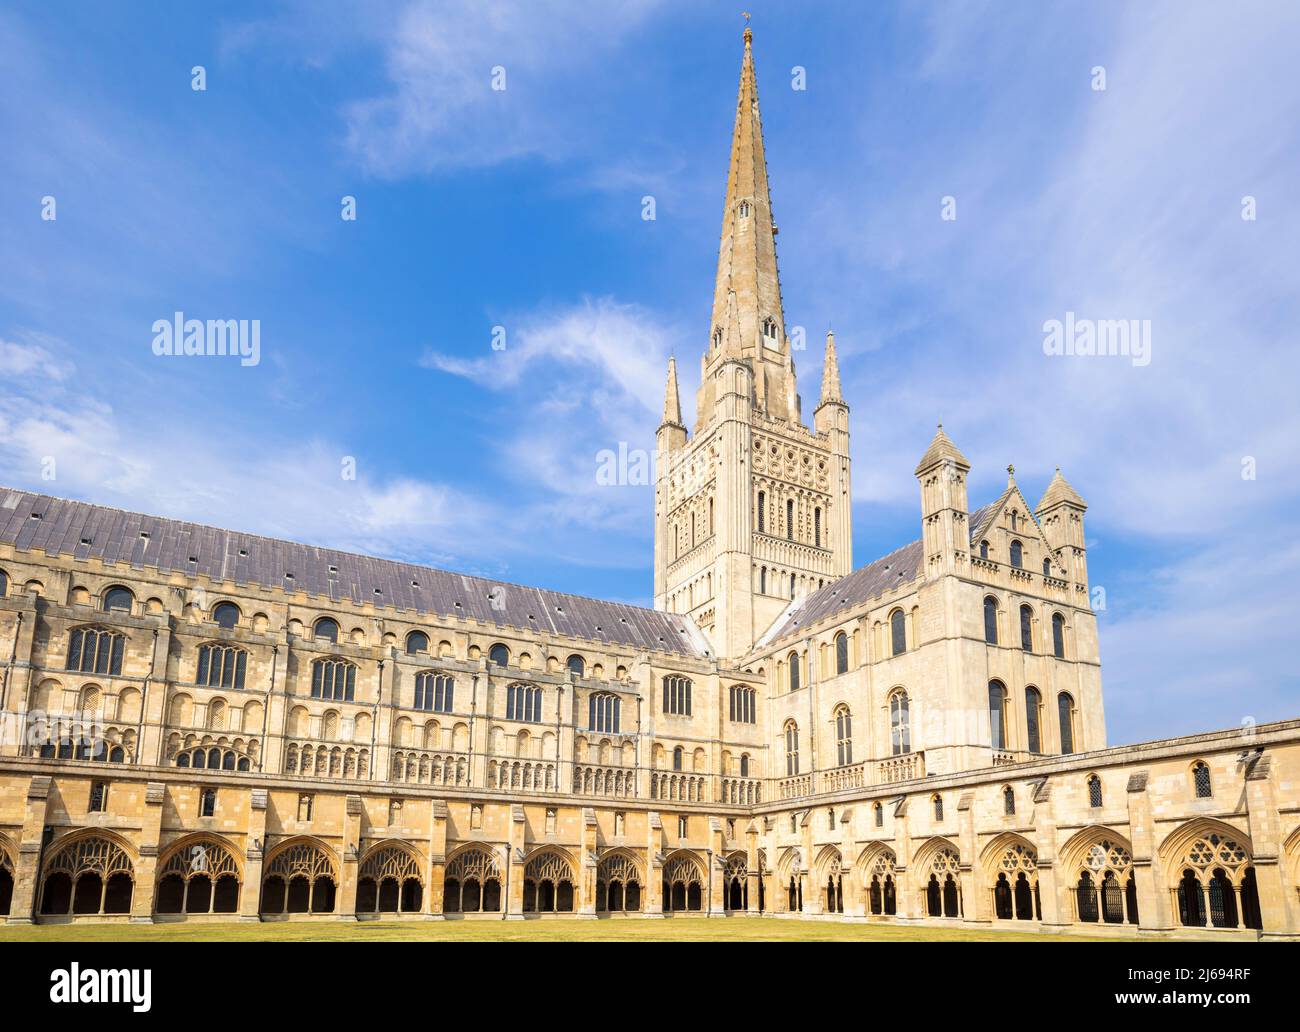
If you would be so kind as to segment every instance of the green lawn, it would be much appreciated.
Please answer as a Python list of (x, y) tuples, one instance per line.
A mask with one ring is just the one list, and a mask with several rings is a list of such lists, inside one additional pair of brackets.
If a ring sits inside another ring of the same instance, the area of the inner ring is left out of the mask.
[(965, 942), (982, 941), (1095, 942), (1120, 941), (1112, 938), (902, 925), (763, 918), (675, 918), (661, 919), (487, 921), (481, 920), (365, 922), (303, 922), (192, 924), (181, 923), (146, 925), (96, 924), (28, 926), (0, 926), (0, 941), (69, 941), (92, 942), (139, 941), (252, 941), (283, 942), (318, 941), (933, 941)]

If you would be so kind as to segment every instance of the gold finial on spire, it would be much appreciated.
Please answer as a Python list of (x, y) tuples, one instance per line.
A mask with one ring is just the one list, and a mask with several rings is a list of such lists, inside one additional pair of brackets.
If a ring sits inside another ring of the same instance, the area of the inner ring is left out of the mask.
[(1008, 486), (1014, 486), (1015, 482), (1014, 478), (1015, 470), (1013, 463), (1007, 466), (1008, 480)]
[(750, 12), (745, 11), (741, 13), (745, 19), (746, 24), (743, 35), (746, 45), (752, 41), (752, 31), (749, 24), (751, 16)]

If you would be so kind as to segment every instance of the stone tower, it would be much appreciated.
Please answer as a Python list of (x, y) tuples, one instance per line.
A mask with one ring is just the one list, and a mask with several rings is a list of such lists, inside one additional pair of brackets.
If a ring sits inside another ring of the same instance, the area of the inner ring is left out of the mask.
[(792, 600), (850, 572), (851, 565), (850, 475), (848, 409), (843, 399), (833, 336), (827, 335), (822, 391), (811, 431), (803, 424), (794, 363), (785, 325), (775, 246), (777, 227), (773, 220), (752, 51), (752, 32), (746, 29), (709, 337), (702, 359), (694, 433), (690, 436), (681, 418), (675, 361), (669, 363), (664, 419), (657, 436), (655, 607), (692, 616), (708, 634), (718, 658), (742, 657)]

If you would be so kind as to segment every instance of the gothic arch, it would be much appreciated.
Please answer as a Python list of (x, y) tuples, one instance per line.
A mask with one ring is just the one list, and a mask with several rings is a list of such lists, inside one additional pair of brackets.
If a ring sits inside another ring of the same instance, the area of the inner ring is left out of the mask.
[(296, 836), (278, 844), (266, 854), (259, 911), (265, 916), (301, 913), (334, 913), (339, 877), (338, 859), (333, 849), (317, 838), (309, 836)]
[(982, 851), (981, 860), (987, 887), (992, 897), (993, 917), (998, 920), (1041, 920), (1041, 905), (1037, 849), (1029, 840), (1018, 834), (1005, 833), (995, 837)]
[(880, 842), (868, 844), (860, 853), (854, 865), (854, 872), (861, 890), (865, 913), (877, 916), (894, 916), (897, 912), (897, 895), (898, 887), (897, 858), (894, 850)]
[(1096, 825), (1081, 830), (1067, 840), (1060, 854), (1061, 883), (1072, 893), (1073, 919), (1085, 923), (1138, 924), (1138, 902), (1131, 844), (1127, 838), (1103, 826)]
[(597, 867), (596, 910), (600, 912), (616, 913), (641, 911), (644, 904), (646, 880), (644, 863), (631, 849), (617, 848), (606, 851), (601, 855)]
[(12, 902), (12, 898), (18, 853), (11, 840), (4, 834), (0, 832), (0, 917), (9, 915)]
[(964, 910), (960, 873), (961, 860), (958, 848), (948, 839), (937, 836), (924, 842), (915, 854), (911, 869), (915, 871), (914, 886), (919, 895), (918, 911), (931, 917), (960, 918)]
[(525, 913), (572, 913), (575, 909), (578, 867), (571, 854), (558, 846), (544, 845), (532, 851), (524, 860), (524, 890), (523, 909)]
[(129, 914), (134, 894), (135, 865), (139, 857), (129, 841), (113, 831), (95, 828), (73, 832), (58, 839), (51, 845), (43, 867), (38, 911), (46, 916)]
[(1206, 818), (1196, 818), (1185, 823), (1167, 836), (1159, 850), (1174, 911), (1183, 926), (1213, 928), (1261, 928), (1262, 924), (1251, 842), (1248, 834), (1222, 821)]
[(844, 913), (844, 900), (843, 885), (845, 870), (844, 859), (839, 849), (833, 845), (827, 845), (820, 850), (815, 862), (817, 890), (821, 900), (823, 913)]
[(707, 871), (701, 858), (691, 850), (680, 849), (671, 853), (665, 858), (662, 869), (662, 887), (663, 891), (662, 906), (664, 912), (690, 911), (697, 912), (704, 909), (704, 895)]
[(185, 915), (237, 913), (244, 878), (242, 851), (225, 837), (212, 833), (196, 833), (184, 836), (168, 845), (159, 857), (154, 903), (155, 914)]
[(388, 913), (419, 913), (424, 900), (426, 859), (420, 851), (410, 843), (399, 839), (386, 839), (378, 842), (365, 852), (358, 865), (358, 873), (356, 911), (358, 915)]
[(495, 848), (483, 842), (471, 842), (459, 847), (448, 856), (444, 874), (444, 913), (501, 912), (503, 903), (502, 898), (503, 875), (501, 859)]
[(1216, 819), (1204, 817), (1198, 817), (1181, 824), (1167, 835), (1157, 849), (1157, 853), (1168, 876), (1176, 880), (1178, 875), (1171, 873), (1171, 868), (1179, 863), (1198, 840), (1214, 836), (1237, 843), (1244, 849), (1248, 860), (1254, 855), (1248, 832)]

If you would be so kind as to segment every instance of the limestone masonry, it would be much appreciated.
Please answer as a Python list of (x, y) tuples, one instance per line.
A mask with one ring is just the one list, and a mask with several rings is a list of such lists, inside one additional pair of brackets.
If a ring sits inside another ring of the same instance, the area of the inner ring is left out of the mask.
[(1089, 603), (1084, 500), (1059, 471), (1032, 506), (1010, 475), (1002, 495), (971, 511), (966, 458), (940, 426), (918, 461), (919, 538), (861, 569), (852, 570), (849, 414), (829, 333), (819, 400), (806, 426), (783, 312), (750, 32), (746, 32), (713, 304), (693, 429), (681, 417), (676, 365), (668, 369), (655, 495), (653, 611), (0, 488), (0, 909), (9, 922), (432, 919), (759, 913), (1157, 935), (1300, 938), (1300, 719), (1109, 749), (1104, 722), (1097, 625)]

